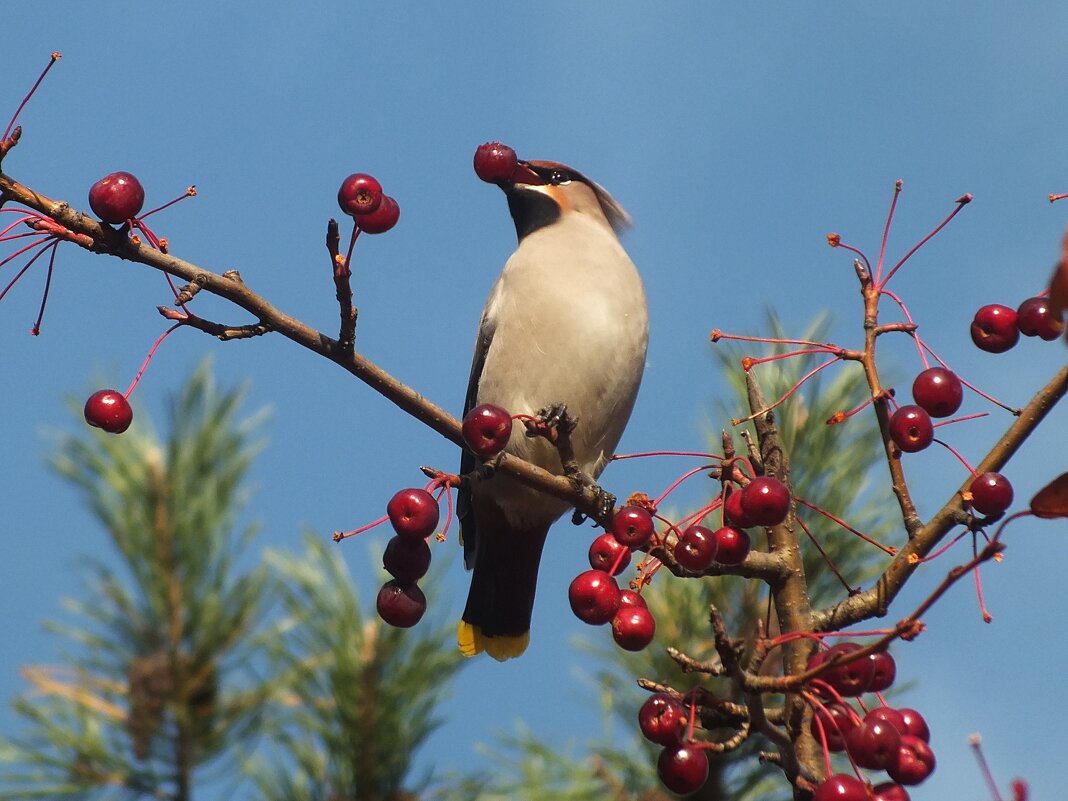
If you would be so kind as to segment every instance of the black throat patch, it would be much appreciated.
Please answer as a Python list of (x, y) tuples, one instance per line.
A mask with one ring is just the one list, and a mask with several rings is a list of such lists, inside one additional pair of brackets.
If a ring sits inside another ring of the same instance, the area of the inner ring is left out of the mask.
[(553, 199), (541, 192), (528, 189), (521, 185), (516, 185), (507, 190), (507, 199), (510, 213), (516, 228), (517, 238), (520, 242), (532, 232), (556, 222), (561, 217), (561, 209)]

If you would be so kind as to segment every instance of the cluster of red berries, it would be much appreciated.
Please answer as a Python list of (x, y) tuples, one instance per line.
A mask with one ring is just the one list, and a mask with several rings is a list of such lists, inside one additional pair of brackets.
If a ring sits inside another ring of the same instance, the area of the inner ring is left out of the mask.
[(640, 730), (648, 740), (663, 747), (657, 761), (657, 770), (659, 778), (668, 789), (679, 795), (689, 795), (700, 789), (706, 783), (709, 773), (709, 763), (706, 749), (688, 740), (692, 730), (691, 721), (683, 702), (679, 697), (665, 693), (655, 693), (647, 698), (639, 709), (638, 720)]
[(338, 192), (338, 202), (342, 211), (352, 217), (360, 230), (369, 234), (383, 233), (393, 228), (398, 223), (400, 212), (399, 206), (394, 198), (384, 194), (380, 182), (372, 176), (364, 173), (355, 173), (345, 178)]
[[(963, 395), (961, 380), (951, 371), (942, 367), (932, 367), (920, 373), (913, 382), (912, 392), (915, 403), (899, 407), (889, 420), (889, 432), (892, 440), (901, 451), (911, 453), (926, 449), (934, 440), (934, 424), (931, 419), (949, 417), (959, 409)], [(1005, 477), (995, 471), (975, 475), (969, 487), (970, 505), (976, 512), (988, 516), (1004, 514), (1013, 501), (1013, 488)]]
[(977, 347), (991, 353), (1002, 353), (1016, 345), (1021, 335), (1049, 341), (1056, 339), (1063, 332), (1063, 324), (1051, 314), (1048, 298), (1043, 297), (1033, 297), (1023, 301), (1016, 310), (1000, 304), (991, 304), (981, 307), (976, 313), (970, 327), (971, 338)]
[(379, 591), (376, 602), (377, 612), (386, 623), (396, 627), (407, 628), (415, 625), (426, 611), (427, 600), (416, 582), (425, 575), (431, 562), (431, 553), (427, 540), (434, 532), (439, 520), (439, 505), (430, 493), (421, 488), (411, 488), (397, 491), (387, 505), (387, 514), (396, 535), (389, 540), (383, 555), (383, 567), (393, 578), (385, 583)]
[[(844, 699), (870, 692), (880, 693), (891, 686), (896, 676), (896, 667), (891, 654), (882, 650), (836, 666), (820, 675), (812, 684), (813, 695), (822, 697), (826, 702), (813, 698), (812, 736), (825, 745), (827, 752), (845, 752), (856, 767), (886, 772), (890, 780), (870, 788), (866, 782), (849, 774), (834, 774), (816, 788), (813, 801), (908, 801), (909, 797), (905, 787), (922, 783), (935, 769), (935, 757), (929, 745), (930, 732), (924, 718), (916, 710), (904, 708), (896, 709), (883, 704), (870, 708), (862, 717)], [(838, 657), (848, 655), (862, 649), (858, 643), (845, 642), (817, 652), (809, 661), (808, 668), (813, 669)]]
[(573, 611), (579, 619), (591, 625), (611, 623), (613, 638), (625, 650), (634, 651), (643, 650), (651, 641), (655, 633), (655, 620), (645, 601), (638, 592), (628, 589), (621, 590), (614, 577), (622, 572), (629, 565), (632, 551), (645, 545), (655, 533), (653, 519), (648, 510), (638, 506), (625, 506), (614, 512), (612, 530), (602, 534), (595, 539), (589, 550), (589, 561), (592, 569), (579, 574), (569, 585), (569, 601)]

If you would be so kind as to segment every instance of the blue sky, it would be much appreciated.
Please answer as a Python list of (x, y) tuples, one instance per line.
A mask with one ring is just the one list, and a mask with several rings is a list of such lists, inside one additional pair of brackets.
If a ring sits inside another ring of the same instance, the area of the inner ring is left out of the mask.
[[(905, 181), (890, 253), (903, 253), (969, 191), (976, 200), (895, 279), (928, 341), (967, 378), (1019, 405), (1063, 362), (1064, 347), (1028, 341), (1001, 357), (977, 352), (966, 335), (973, 311), (987, 302), (1016, 303), (1040, 289), (1056, 256), (1067, 208), (1046, 202), (1047, 193), (1068, 191), (1064, 49), (1068, 7), (1054, 2), (667, 4), (636, 3), (442, 4), (324, 3), (296, 12), (292, 4), (266, 1), (254, 5), (196, 2), (42, 9), (29, 3), (6, 7), (0, 114), (5, 120), (54, 49), (65, 55), (23, 117), (24, 141), (5, 162), (6, 171), (37, 189), (84, 207), (88, 185), (114, 169), (136, 173), (156, 206), (196, 183), (201, 195), (157, 219), (175, 253), (219, 271), (237, 267), (250, 285), (290, 313), (333, 334), (337, 316), (321, 241), (340, 181), (351, 171), (372, 171), (401, 205), (401, 223), (392, 233), (360, 241), (355, 269), (360, 350), (440, 404), (457, 410), (462, 404), (475, 325), (488, 288), (515, 243), (502, 196), (472, 175), (471, 154), (486, 139), (506, 140), (524, 157), (563, 160), (604, 184), (636, 219), (624, 242), (643, 273), (650, 302), (652, 337), (645, 381), (623, 449), (692, 448), (723, 423), (712, 413), (726, 386), (706, 343), (710, 328), (757, 334), (769, 307), (796, 330), (821, 310), (832, 310), (841, 344), (859, 343), (860, 310), (850, 260), (824, 244), (830, 230), (874, 255), (895, 178)], [(68, 250), (62, 250), (42, 337), (29, 338), (44, 272), (29, 276), (0, 305), (0, 372), (8, 399), (0, 428), (5, 557), (0, 568), (6, 645), (0, 658), (0, 698), (22, 689), (17, 666), (56, 657), (39, 621), (61, 614), (59, 596), (75, 591), (79, 555), (106, 547), (70, 490), (44, 468), (49, 432), (73, 427), (62, 398), (85, 395), (102, 380), (124, 388), (162, 326), (154, 308), (168, 295), (158, 274)], [(1039, 798), (1055, 796), (1063, 727), (1050, 710), (1064, 647), (1056, 606), (1067, 549), (1062, 524), (1022, 523), (1011, 532), (1006, 562), (986, 571), (985, 587), (996, 621), (984, 626), (965, 583), (926, 617), (929, 633), (897, 653), (900, 674), (917, 682), (906, 698), (930, 720), (940, 768), (913, 798), (985, 798), (965, 737), (980, 730), (998, 776), (1024, 775)], [(278, 338), (225, 344), (182, 330), (160, 351), (136, 397), (157, 416), (176, 382), (209, 353), (223, 382), (251, 381), (250, 409), (271, 406), (270, 445), (254, 471), (254, 514), (264, 522), (263, 544), (296, 549), (304, 526), (327, 533), (372, 519), (395, 489), (420, 482), (419, 464), (454, 465), (454, 449), (338, 370)], [(593, 668), (570, 647), (568, 638), (608, 636), (572, 620), (565, 601), (567, 582), (583, 566), (586, 538), (562, 523), (549, 540), (530, 652), (507, 666), (484, 661), (468, 668), (446, 710), (449, 721), (419, 758), (444, 770), (483, 765), (474, 744), (523, 719), (536, 731), (580, 744), (604, 726), (579, 677)], [(1007, 471), (1021, 500), (1063, 469), (1066, 410), (1058, 410)], [(962, 478), (951, 456), (933, 449), (908, 460), (923, 514), (932, 512)], [(613, 466), (604, 479), (618, 494), (663, 488), (679, 465)], [(1009, 421), (999, 416), (954, 430), (953, 444), (976, 460)], [(467, 582), (454, 559), (435, 603), (461, 610)], [(936, 563), (890, 614), (903, 614), (939, 581), (949, 563)], [(918, 368), (912, 350), (887, 350), (904, 384)], [(224, 304), (200, 301), (203, 315), (241, 322)], [(366, 548), (347, 549), (354, 572), (366, 571)]]

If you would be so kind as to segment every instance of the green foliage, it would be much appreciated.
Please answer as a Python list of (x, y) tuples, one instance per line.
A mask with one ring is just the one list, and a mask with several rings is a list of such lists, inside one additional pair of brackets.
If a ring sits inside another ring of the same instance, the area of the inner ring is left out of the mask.
[(373, 610), (363, 611), (339, 550), (316, 536), (307, 536), (303, 555), (268, 552), (266, 559), (281, 580), (278, 586), (285, 616), (269, 639), (272, 670), (282, 677), (277, 698), (288, 712), (274, 736), (285, 757), (283, 766), (273, 769), (261, 766), (253, 771), (261, 798), (282, 801), (400, 801), (426, 789), (427, 780), (411, 783), (412, 754), (440, 724), (435, 711), (464, 660), (454, 645), (455, 626), (424, 619), (416, 629), (404, 630), (385, 625)]
[(234, 564), (246, 551), (253, 531), (236, 538), (231, 532), (245, 496), (241, 485), (258, 445), (253, 437), (262, 415), (238, 421), (242, 391), (217, 392), (207, 364), (195, 372), (170, 409), (168, 438), (163, 443), (140, 421), (120, 438), (95, 429), (63, 439), (51, 464), (81, 491), (92, 514), (106, 531), (119, 559), (83, 558), (86, 588), (81, 598), (65, 601), (77, 621), (50, 626), (63, 639), (66, 667), (31, 666), (23, 670), (36, 692), (14, 702), (26, 733), (4, 739), (0, 748), (0, 798), (113, 798), (122, 797), (189, 798), (193, 772), (240, 744), (256, 726), (266, 690), (245, 669), (254, 654), (249, 635), (264, 607), (266, 572), (261, 568), (240, 574)]

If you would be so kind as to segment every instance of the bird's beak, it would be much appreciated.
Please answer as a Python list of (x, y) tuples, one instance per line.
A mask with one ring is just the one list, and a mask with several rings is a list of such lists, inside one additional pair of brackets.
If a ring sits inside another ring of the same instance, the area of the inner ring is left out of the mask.
[(548, 182), (532, 169), (528, 162), (524, 161), (519, 161), (509, 180), (513, 184), (538, 185), (544, 185)]

